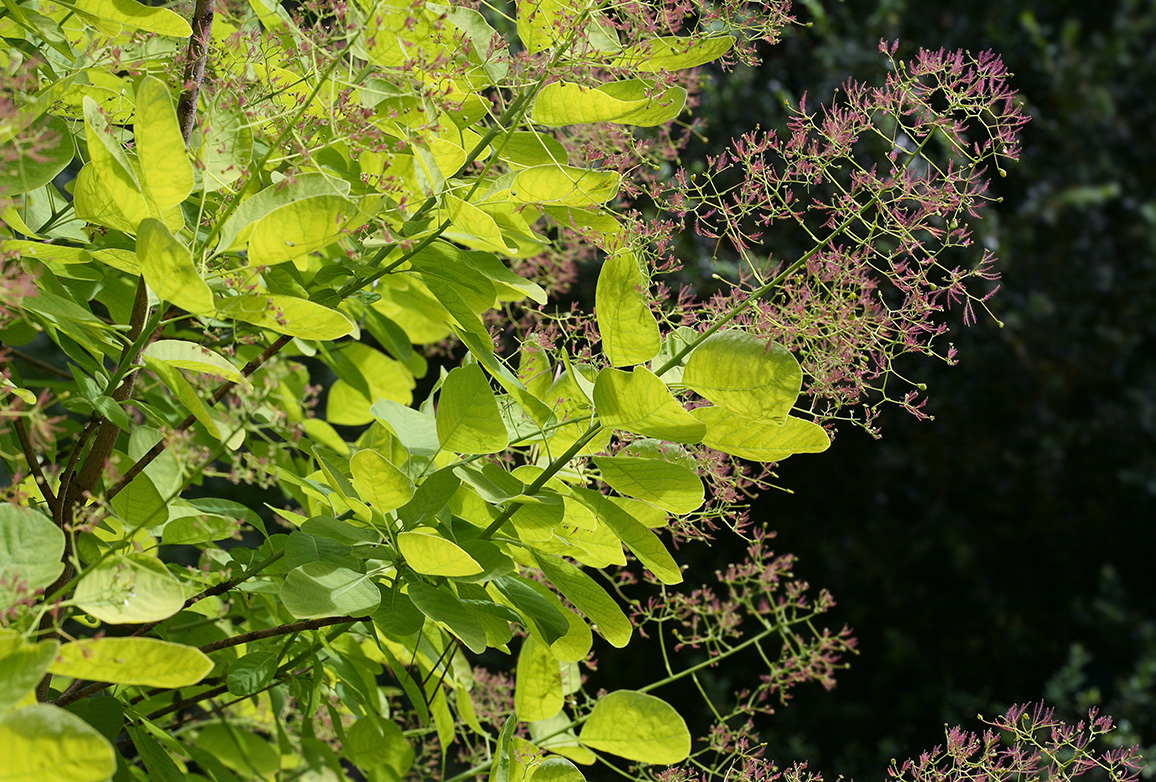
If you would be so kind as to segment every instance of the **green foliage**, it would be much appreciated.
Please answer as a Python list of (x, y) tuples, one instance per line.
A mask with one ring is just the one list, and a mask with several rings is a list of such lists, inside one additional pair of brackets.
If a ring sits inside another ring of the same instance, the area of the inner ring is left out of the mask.
[[(776, 36), (783, 9), (699, 8), (679, 36), (652, 34), (653, 20), (601, 4), (549, 0), (472, 8), (395, 0), (362, 0), (313, 23), (262, 0), (212, 13), (202, 0), (190, 25), (173, 11), (126, 0), (6, 5), (0, 21), (15, 110), (0, 130), (17, 151), (2, 196), (5, 299), (0, 300), (0, 341), (17, 357), (6, 370), (1, 456), (13, 482), (0, 508), (1, 670), (9, 687), (0, 708), (0, 742), (11, 761), (0, 779), (346, 778), (351, 763), (364, 778), (390, 780), (455, 771), (455, 778), (580, 782), (582, 764), (630, 762), (641, 779), (648, 765), (693, 762), (720, 773), (742, 745), (697, 747), (681, 715), (648, 691), (749, 651), (766, 671), (757, 694), (829, 677), (851, 641), (812, 626), (830, 599), (810, 599), (762, 544), (730, 575), (734, 605), (711, 615), (709, 590), (667, 591), (685, 580), (671, 546), (708, 534), (718, 520), (743, 531), (735, 489), (750, 486), (741, 458), (766, 463), (827, 448), (827, 431), (807, 419), (803, 365), (749, 314), (822, 248), (880, 217), (879, 197), (854, 202), (840, 227), (782, 273), (682, 328), (654, 284), (663, 244), (627, 208), (680, 116), (698, 80), (686, 70)], [(665, 657), (656, 682), (599, 697), (582, 679), (593, 666), (594, 635), (623, 648), (645, 622), (663, 639), (702, 632), (712, 659), (679, 671)], [(541, 308), (556, 283), (527, 260), (561, 253), (603, 255), (593, 318)], [(515, 658), (513, 691), (475, 660), (480, 655)], [(655, 611), (623, 589), (637, 579), (668, 600)], [(738, 696), (717, 717), (724, 728), (755, 708)], [(223, 486), (223, 477), (267, 488), (263, 503)], [(429, 347), (444, 343), (455, 357), (431, 371)], [(332, 378), (318, 416), (316, 377)]]

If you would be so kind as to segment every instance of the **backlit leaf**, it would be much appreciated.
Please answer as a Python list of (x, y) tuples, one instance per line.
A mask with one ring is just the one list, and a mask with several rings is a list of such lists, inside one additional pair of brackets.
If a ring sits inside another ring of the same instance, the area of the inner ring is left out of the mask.
[(276, 294), (248, 294), (220, 299), (217, 303), (218, 318), (235, 319), (261, 328), (307, 340), (333, 340), (352, 333), (354, 327), (352, 322), (340, 312), (309, 300), (292, 296)]
[(200, 681), (213, 669), (213, 661), (197, 648), (152, 638), (140, 637), (106, 637), (97, 639), (86, 639), (62, 645), (50, 669), (51, 673), (75, 678), (129, 685), (172, 688), (190, 686)]
[(187, 21), (177, 13), (165, 8), (148, 6), (134, 0), (74, 0), (71, 4), (82, 15), (104, 22), (127, 27), (131, 30), (141, 30), (171, 37), (188, 38), (193, 34)]
[(54, 641), (44, 641), (34, 644), (26, 642), (19, 634), (12, 630), (0, 630), (0, 713), (5, 712), (31, 695), (55, 658), (60, 643)]
[(388, 513), (408, 503), (415, 493), (415, 486), (411, 479), (386, 458), (374, 450), (366, 449), (357, 452), (351, 457), (350, 464), (353, 484), (362, 500), (366, 502), (381, 513)]
[(602, 473), (602, 479), (615, 490), (627, 496), (642, 500), (674, 513), (684, 514), (700, 508), (704, 500), (704, 488), (701, 478), (690, 468), (662, 459), (627, 456), (606, 457), (602, 456), (592, 459)]
[(699, 344), (690, 354), (683, 376), (683, 383), (710, 401), (742, 418), (773, 424), (783, 424), (801, 389), (802, 371), (796, 359), (786, 348), (744, 331), (733, 329), (716, 333)]
[[(63, 572), (64, 536), (60, 529), (43, 513), (9, 503), (0, 503), (0, 604), (6, 609), (23, 596), (29, 596), (35, 590), (48, 588)], [(19, 588), (26, 590), (22, 595)]]
[(522, 203), (547, 204), (562, 206), (585, 206), (604, 203), (612, 199), (617, 193), (621, 178), (616, 172), (590, 170), (564, 165), (536, 165), (523, 170), (514, 177), (510, 187), (510, 195), (513, 200)]
[(194, 186), (193, 168), (188, 158), (168, 87), (157, 78), (146, 76), (136, 86), (136, 112), (134, 118), (135, 147), (140, 161), (142, 186), (146, 196), (162, 211), (181, 203), (192, 191)]
[(636, 691), (620, 690), (608, 694), (597, 702), (582, 730), (579, 738), (586, 746), (638, 762), (668, 765), (681, 762), (688, 757), (691, 747), (691, 736), (683, 719), (675, 709), (657, 697)]
[(563, 707), (564, 699), (559, 661), (552, 655), (547, 646), (538, 640), (537, 636), (530, 634), (524, 640), (518, 657), (514, 698), (515, 710), (520, 721), (526, 722), (547, 719), (557, 714)]
[(151, 343), (142, 351), (143, 355), (177, 368), (213, 375), (240, 383), (247, 382), (238, 369), (223, 356), (195, 343), (181, 340), (158, 340)]
[(486, 454), (498, 452), (508, 445), (508, 434), (498, 408), (496, 398), (482, 369), (476, 363), (452, 369), (442, 385), (437, 413), (437, 431), (442, 447), (453, 452), (469, 454)]
[(38, 703), (11, 712), (0, 718), (0, 748), (4, 759), (0, 766), (0, 782), (103, 782), (112, 776), (117, 766), (115, 751), (109, 741), (81, 718), (55, 706)]
[(611, 645), (622, 649), (629, 642), (632, 632), (632, 625), (613, 598), (585, 572), (564, 560), (536, 554), (537, 563), (557, 590), (590, 620)]
[(698, 443), (706, 432), (705, 426), (688, 412), (670, 392), (665, 383), (643, 366), (637, 366), (631, 374), (615, 369), (605, 369), (599, 373), (593, 392), (593, 400), (602, 425), (662, 440), (685, 443)]
[(137, 233), (136, 252), (145, 280), (158, 297), (196, 315), (211, 315), (214, 311), (212, 292), (201, 277), (193, 262), (190, 251), (174, 237), (163, 223), (152, 218), (145, 218), (140, 224)]
[(594, 88), (588, 86), (560, 81), (553, 82), (542, 89), (535, 101), (532, 113), (534, 122), (549, 127), (607, 122), (648, 127), (660, 125), (678, 116), (685, 105), (687, 93), (683, 87), (672, 85), (659, 93), (654, 82), (641, 79), (632, 79), (604, 84)]
[(433, 532), (415, 531), (408, 531), (398, 534), (397, 539), (398, 547), (407, 564), (418, 573), (435, 576), (471, 576), (483, 572), (483, 567), (463, 549), (453, 542)]
[(682, 581), (681, 570), (654, 532), (647, 528), (625, 510), (613, 503), (601, 493), (586, 489), (574, 489), (575, 494), (579, 499), (596, 513), (598, 517), (663, 584), (676, 584)]
[(323, 195), (342, 196), (349, 194), (350, 186), (346, 181), (320, 173), (304, 173), (294, 177), (292, 181), (282, 181), (264, 189), (242, 202), (222, 226), (219, 235), (219, 251), (234, 250), (245, 246), (255, 225), (263, 218), (278, 208), (297, 201)]
[(357, 205), (347, 199), (332, 194), (301, 199), (281, 206), (262, 217), (253, 228), (248, 242), (249, 262), (250, 266), (264, 266), (302, 259), (310, 253), (324, 248), (344, 235), (349, 223), (358, 213)]
[(715, 60), (727, 53), (735, 43), (734, 36), (724, 36), (696, 39), (688, 37), (666, 36), (644, 41), (624, 49), (614, 60), (614, 66), (628, 68), (637, 72), (649, 72), (672, 71), (695, 67)]
[(110, 557), (84, 573), (74, 593), (74, 601), (78, 607), (95, 618), (111, 624), (137, 624), (163, 620), (182, 609), (185, 598), (183, 586), (158, 559), (143, 554), (125, 554)]
[(24, 154), (6, 158), (0, 169), (0, 191), (8, 197), (35, 190), (51, 182), (73, 159), (76, 153), (72, 132), (64, 120), (54, 115), (46, 115), (39, 119), (23, 132), (23, 136), (36, 144), (36, 155)]
[(613, 367), (644, 363), (654, 357), (660, 349), (661, 341), (657, 320), (647, 304), (643, 289), (643, 279), (634, 252), (625, 249), (610, 254), (605, 260), (599, 274), (595, 297), (595, 311), (604, 353)]
[(780, 461), (796, 453), (816, 453), (824, 451), (830, 446), (830, 438), (822, 427), (812, 422), (789, 416), (782, 426), (742, 420), (723, 407), (700, 407), (691, 411), (695, 418), (707, 425), (707, 432), (703, 439), (704, 444), (719, 451), (750, 460), (764, 462)]

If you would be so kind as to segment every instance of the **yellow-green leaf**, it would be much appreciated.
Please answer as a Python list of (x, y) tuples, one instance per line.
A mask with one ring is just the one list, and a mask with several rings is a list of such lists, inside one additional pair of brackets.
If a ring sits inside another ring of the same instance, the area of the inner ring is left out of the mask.
[(377, 608), (380, 602), (380, 591), (367, 575), (327, 561), (314, 561), (298, 566), (288, 574), (278, 594), (283, 605), (295, 618), (302, 619), (347, 615), (360, 616), (368, 614)]
[(253, 228), (248, 244), (249, 262), (250, 266), (271, 265), (301, 259), (313, 252), (324, 248), (345, 234), (347, 225), (358, 213), (357, 205), (347, 199), (333, 195), (321, 195), (295, 201), (276, 208), (261, 218)]
[(194, 265), (190, 251), (174, 237), (163, 223), (152, 218), (146, 218), (140, 223), (136, 244), (136, 252), (145, 280), (158, 297), (196, 315), (209, 315), (214, 313), (213, 298), (211, 290), (201, 277)]
[(161, 80), (146, 75), (136, 88), (136, 111), (134, 119), (135, 144), (140, 163), (143, 189), (146, 196), (162, 211), (181, 203), (194, 189), (194, 176), (168, 88)]
[(74, 678), (128, 685), (171, 688), (190, 686), (200, 682), (213, 668), (213, 661), (196, 647), (145, 637), (107, 637), (98, 639), (87, 639), (63, 645), (50, 669), (51, 673)]
[(689, 756), (691, 745), (691, 736), (684, 720), (674, 708), (659, 698), (638, 691), (620, 690), (608, 694), (597, 702), (580, 734), (580, 741), (589, 747), (638, 762), (669, 765), (681, 762)]
[[(8, 503), (0, 503), (0, 608), (6, 609), (22, 597), (30, 596), (31, 591), (47, 588), (59, 577), (63, 569), (64, 535), (49, 517), (40, 512)], [(21, 595), (18, 586), (28, 591)]]
[(549, 719), (560, 712), (564, 703), (560, 663), (550, 651), (548, 647), (533, 634), (528, 634), (524, 640), (518, 658), (514, 698), (515, 710), (519, 720), (525, 722)]
[(534, 123), (550, 127), (607, 122), (648, 127), (660, 125), (676, 117), (681, 113), (687, 98), (687, 91), (679, 86), (672, 86), (659, 93), (654, 82), (641, 79), (632, 79), (604, 84), (595, 88), (561, 81), (551, 83), (542, 89), (535, 101), (532, 113)]
[(784, 423), (801, 390), (802, 372), (796, 359), (786, 348), (741, 330), (733, 329), (714, 334), (702, 342), (691, 352), (683, 374), (683, 382), (693, 390), (715, 404), (744, 419), (779, 425)]
[(204, 427), (211, 436), (219, 441), (223, 439), (220, 431), (208, 408), (192, 386), (176, 368), (145, 355), (143, 359), (147, 367), (153, 371), (186, 408)]
[(665, 584), (678, 584), (683, 580), (680, 568), (655, 533), (649, 529), (623, 509), (598, 492), (586, 489), (575, 489), (573, 494), (596, 513), (598, 517), (630, 550), (646, 568)]
[(0, 766), (0, 782), (103, 782), (111, 778), (117, 767), (115, 751), (109, 741), (81, 718), (63, 709), (48, 704), (38, 703), (11, 712), (0, 719), (0, 750), (4, 759)]
[(415, 531), (401, 532), (397, 537), (398, 547), (407, 564), (418, 573), (435, 576), (472, 576), (483, 572), (483, 567), (463, 549), (435, 532)]
[(352, 333), (354, 327), (352, 322), (340, 312), (310, 300), (282, 294), (247, 294), (221, 299), (217, 303), (218, 318), (235, 319), (261, 328), (307, 340), (330, 341)]
[(149, 344), (141, 354), (178, 368), (213, 375), (239, 383), (248, 383), (237, 368), (223, 356), (195, 343), (182, 340), (159, 340)]
[(375, 450), (365, 449), (357, 452), (349, 459), (353, 485), (363, 501), (382, 513), (388, 513), (406, 504), (414, 495), (415, 487), (411, 479), (391, 462)]
[(127, 554), (110, 557), (84, 573), (74, 593), (74, 601), (77, 606), (98, 620), (112, 624), (138, 624), (163, 620), (182, 609), (185, 598), (183, 586), (158, 559), (142, 554)]
[(491, 216), (474, 205), (447, 193), (443, 197), (446, 210), (449, 214), (452, 229), (446, 233), (446, 237), (460, 242), (467, 247), (480, 250), (488, 250), (506, 254), (516, 252), (515, 248), (508, 247), (497, 224)]
[(443, 448), (449, 451), (468, 454), (486, 454), (498, 452), (506, 447), (509, 441), (507, 429), (500, 413), (495, 396), (483, 371), (476, 363), (452, 369), (445, 379), (441, 390), (436, 420), (438, 436)]
[(344, 347), (343, 353), (357, 368), (367, 384), (369, 393), (368, 397), (346, 380), (340, 379), (331, 387), (327, 405), (327, 419), (333, 425), (359, 425), (371, 422), (373, 417), (370, 411), (372, 404), (381, 399), (388, 399), (408, 406), (412, 400), (412, 391), (416, 382), (413, 375), (405, 365), (362, 343), (355, 343)]
[(602, 479), (615, 490), (625, 495), (648, 502), (673, 513), (684, 514), (695, 510), (701, 506), (704, 500), (704, 488), (701, 478), (692, 470), (682, 465), (661, 459), (627, 456), (600, 456), (592, 459), (602, 473)]
[(563, 165), (551, 165), (531, 166), (516, 174), (510, 186), (510, 196), (515, 202), (567, 206), (586, 206), (604, 203), (612, 199), (617, 194), (621, 178), (618, 173), (610, 171), (598, 171)]
[(763, 462), (776, 462), (798, 453), (818, 453), (826, 450), (830, 445), (830, 438), (822, 427), (812, 422), (789, 416), (782, 426), (742, 420), (723, 407), (701, 407), (690, 412), (708, 427), (702, 442), (709, 447), (742, 458)]
[(644, 363), (654, 357), (662, 346), (657, 320), (647, 304), (643, 289), (643, 278), (635, 255), (631, 250), (622, 249), (609, 255), (604, 262), (598, 278), (595, 297), (595, 313), (602, 340), (603, 351), (612, 367)]
[(187, 21), (180, 15), (166, 8), (148, 6), (134, 0), (73, 0), (72, 5), (80, 14), (108, 23), (125, 26), (135, 30), (142, 30), (176, 38), (189, 38), (193, 33)]
[(610, 368), (601, 371), (595, 383), (593, 399), (600, 420), (603, 425), (662, 440), (684, 443), (699, 443), (706, 432), (706, 427), (686, 410), (671, 393), (665, 383), (644, 366), (638, 366), (630, 373)]
[(601, 635), (613, 646), (623, 648), (629, 642), (633, 629), (629, 620), (611, 596), (591, 577), (579, 568), (560, 558), (556, 559), (535, 553), (536, 561), (555, 588), (590, 620)]
[(734, 46), (735, 38), (729, 35), (702, 39), (674, 36), (665, 36), (641, 42), (624, 50), (614, 60), (614, 65), (638, 72), (649, 72), (672, 71), (695, 67), (715, 60), (727, 53)]
[(25, 642), (21, 636), (13, 630), (0, 630), (0, 713), (6, 712), (26, 698), (34, 699), (33, 692), (55, 658), (59, 645), (57, 641), (44, 641), (34, 644)]

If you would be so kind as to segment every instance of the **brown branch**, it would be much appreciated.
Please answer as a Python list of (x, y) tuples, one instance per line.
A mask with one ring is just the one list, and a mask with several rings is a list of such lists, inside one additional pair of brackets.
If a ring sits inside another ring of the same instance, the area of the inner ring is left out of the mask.
[[(157, 443), (130, 467), (119, 481), (106, 492), (106, 498), (110, 499), (121, 491), (142, 471), (165, 450), (165, 442), (162, 440)], [(259, 355), (248, 363), (240, 372), (243, 377), (248, 377), (292, 340), (292, 336), (282, 335)], [(235, 387), (236, 381), (226, 381), (219, 386), (214, 393), (210, 405), (217, 403)], [(179, 432), (188, 429), (197, 420), (190, 414), (175, 426), (173, 432)]]
[(199, 647), (201, 651), (207, 654), (223, 649), (253, 641), (316, 629), (327, 626), (349, 622), (366, 621), (368, 617), (337, 616), (306, 620), (250, 632), (204, 645)]
[(69, 373), (41, 360), (13, 348), (7, 348), (9, 353), (23, 361), (32, 365), (42, 370), (63, 378), (70, 380), (74, 377)]
[(214, 17), (213, 4), (214, 0), (196, 0), (191, 26), (192, 34), (189, 40), (188, 61), (184, 76), (184, 90), (179, 98), (177, 110), (178, 121), (184, 141), (188, 146), (195, 121), (196, 109), (208, 55), (208, 46), (211, 39), (211, 30)]
[(29, 432), (22, 417), (18, 415), (13, 420), (13, 426), (25, 459), (33, 476), (55, 517), (58, 505), (58, 501), (46, 479), (34, 449)]

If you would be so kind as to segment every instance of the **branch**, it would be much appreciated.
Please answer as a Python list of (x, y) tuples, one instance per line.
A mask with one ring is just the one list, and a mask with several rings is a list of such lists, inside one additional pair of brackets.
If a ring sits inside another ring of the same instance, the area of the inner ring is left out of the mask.
[(306, 620), (250, 632), (204, 645), (199, 647), (201, 651), (207, 654), (226, 648), (262, 639), (306, 631), (337, 624), (367, 621), (368, 617), (337, 616)]
[(46, 479), (32, 444), (30, 435), (22, 417), (18, 415), (13, 420), (13, 425), (25, 459), (33, 476), (55, 517), (57, 513), (58, 501)]
[[(162, 440), (157, 443), (130, 467), (119, 481), (106, 492), (106, 498), (110, 500), (126, 487), (133, 479), (164, 451), (166, 441)], [(241, 371), (241, 375), (247, 378), (291, 341), (292, 337), (288, 335), (282, 335), (259, 355), (249, 362)], [(236, 381), (226, 381), (216, 389), (209, 404), (216, 404), (235, 387)], [(197, 420), (190, 414), (174, 427), (174, 432), (185, 431)]]
[(196, 110), (208, 55), (208, 45), (211, 38), (211, 30), (214, 17), (213, 0), (196, 0), (191, 26), (192, 34), (189, 40), (188, 61), (184, 76), (184, 90), (179, 99), (177, 110), (178, 121), (185, 144), (189, 144), (195, 122)]

